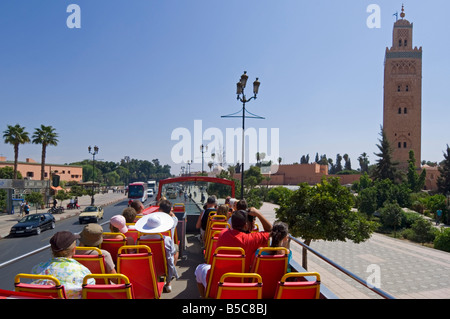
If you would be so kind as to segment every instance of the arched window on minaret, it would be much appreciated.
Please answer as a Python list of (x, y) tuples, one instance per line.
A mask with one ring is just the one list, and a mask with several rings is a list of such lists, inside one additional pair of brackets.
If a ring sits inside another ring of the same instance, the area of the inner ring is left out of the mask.
[(399, 39), (399, 47), (402, 47), (402, 39)]

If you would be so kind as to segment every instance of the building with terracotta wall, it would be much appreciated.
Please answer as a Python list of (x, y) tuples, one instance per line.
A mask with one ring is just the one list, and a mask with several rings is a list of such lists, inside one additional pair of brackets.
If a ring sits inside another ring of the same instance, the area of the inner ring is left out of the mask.
[[(272, 174), (261, 174), (265, 177), (270, 177), (269, 185), (297, 185), (305, 182), (311, 185), (314, 185), (320, 182), (323, 177), (339, 177), (341, 185), (350, 184), (360, 179), (360, 174), (348, 175), (328, 175), (328, 165), (322, 165), (315, 163), (309, 164), (284, 164), (278, 165), (278, 170)], [(235, 174), (234, 178), (240, 180), (240, 174)], [(261, 184), (263, 185), (267, 185), (267, 181), (263, 180)]]
[[(60, 175), (60, 181), (72, 181), (81, 182), (83, 178), (83, 170), (81, 166), (70, 165), (54, 164), (45, 164), (45, 179), (50, 179), (50, 171), (54, 174)], [(41, 164), (34, 161), (33, 159), (27, 158), (25, 162), (18, 162), (18, 170), (21, 174), (23, 178), (34, 180), (40, 180), (41, 176)], [(14, 161), (7, 161), (5, 157), (0, 157), (0, 168), (9, 166), (14, 168)]]

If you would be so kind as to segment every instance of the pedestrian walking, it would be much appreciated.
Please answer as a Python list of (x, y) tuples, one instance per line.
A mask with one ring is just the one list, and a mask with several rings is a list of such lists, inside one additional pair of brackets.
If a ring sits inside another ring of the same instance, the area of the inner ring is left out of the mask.
[(25, 215), (28, 215), (30, 210), (30, 206), (29, 206), (28, 202), (25, 202), (25, 204), (23, 208), (24, 210)]
[(440, 221), (442, 214), (442, 210), (440, 209), (438, 209), (436, 213), (436, 225), (437, 227), (440, 223)]

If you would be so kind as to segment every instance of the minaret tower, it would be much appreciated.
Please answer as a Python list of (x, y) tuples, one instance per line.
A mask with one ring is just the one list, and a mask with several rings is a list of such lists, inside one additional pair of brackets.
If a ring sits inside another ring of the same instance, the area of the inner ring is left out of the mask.
[(410, 149), (414, 151), (416, 162), (416, 167), (420, 168), (421, 158), (421, 110), (422, 88), (422, 48), (413, 47), (413, 24), (405, 19), (404, 5), (402, 5), (401, 19), (397, 20), (394, 24), (393, 33), (393, 43), (391, 48), (386, 48), (385, 61), (384, 84), (384, 101), (383, 128), (387, 138), (393, 151), (392, 155), (394, 161), (398, 161), (400, 168), (406, 168)]

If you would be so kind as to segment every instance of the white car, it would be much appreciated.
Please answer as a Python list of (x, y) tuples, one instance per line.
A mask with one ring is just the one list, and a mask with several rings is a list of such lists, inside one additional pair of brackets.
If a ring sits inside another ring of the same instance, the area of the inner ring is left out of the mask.
[(147, 192), (148, 197), (153, 197), (154, 194), (153, 189), (148, 189)]

